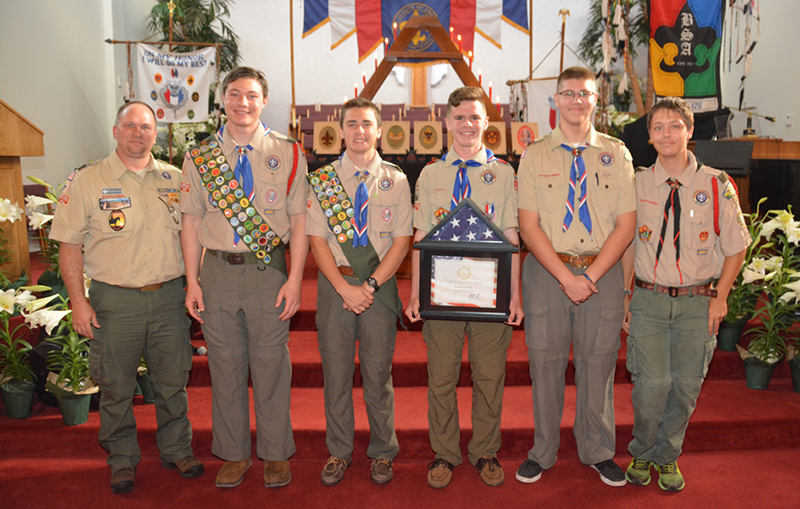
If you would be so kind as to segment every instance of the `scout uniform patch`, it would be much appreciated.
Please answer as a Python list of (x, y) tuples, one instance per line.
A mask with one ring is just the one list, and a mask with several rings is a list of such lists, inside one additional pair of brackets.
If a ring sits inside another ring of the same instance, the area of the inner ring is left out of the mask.
[(379, 180), (379, 185), (380, 189), (386, 191), (392, 188), (393, 184), (393, 183), (392, 179), (388, 177), (384, 177)]
[(638, 234), (639, 238), (646, 242), (649, 242), (652, 232), (645, 224), (638, 229)]
[(707, 192), (703, 190), (698, 190), (694, 195), (694, 201), (699, 205), (706, 205), (708, 202), (709, 196)]
[(439, 209), (434, 212), (434, 215), (438, 222), (439, 221), (440, 221), (450, 212), (445, 209), (440, 207)]
[(108, 223), (112, 230), (116, 231), (120, 231), (124, 228), (126, 223), (126, 219), (124, 213), (120, 210), (112, 210), (108, 218)]
[(604, 152), (600, 154), (599, 159), (602, 165), (607, 166), (613, 165), (614, 159), (613, 155), (609, 152)]
[(481, 178), (484, 183), (488, 184), (492, 184), (496, 181), (496, 177), (495, 173), (491, 170), (486, 170), (481, 173)]

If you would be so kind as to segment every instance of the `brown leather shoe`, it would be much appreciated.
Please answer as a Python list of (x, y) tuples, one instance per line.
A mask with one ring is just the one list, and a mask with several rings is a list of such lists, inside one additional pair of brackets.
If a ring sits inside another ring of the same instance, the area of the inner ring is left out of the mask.
[(190, 455), (175, 461), (173, 464), (162, 459), (162, 466), (169, 469), (178, 469), (180, 476), (189, 479), (198, 477), (204, 473), (204, 466), (199, 460), (192, 455)]
[(251, 458), (240, 461), (226, 461), (217, 474), (215, 483), (218, 488), (232, 488), (237, 486), (242, 482), (245, 471), (249, 468), (252, 462)]
[(437, 458), (428, 465), (429, 470), (427, 478), (429, 486), (436, 488), (443, 488), (447, 486), (451, 480), (454, 467), (451, 463), (441, 458)]
[(283, 461), (264, 461), (264, 483), (267, 488), (276, 488), (284, 486), (290, 482), (292, 477), (291, 474), (288, 460)]
[(346, 470), (351, 463), (351, 460), (344, 460), (344, 459), (331, 456), (326, 463), (321, 473), (321, 479), (323, 484), (327, 486), (331, 486), (340, 482), (343, 478)]
[(371, 479), (374, 483), (382, 485), (388, 484), (391, 480), (393, 476), (392, 460), (384, 458), (376, 458), (372, 460), (370, 468)]
[(481, 478), (488, 486), (498, 486), (504, 483), (504, 473), (502, 468), (496, 458), (487, 456), (479, 459), (477, 465)]
[(110, 485), (113, 494), (123, 494), (132, 491), (134, 487), (135, 469), (130, 467), (125, 467), (111, 472)]

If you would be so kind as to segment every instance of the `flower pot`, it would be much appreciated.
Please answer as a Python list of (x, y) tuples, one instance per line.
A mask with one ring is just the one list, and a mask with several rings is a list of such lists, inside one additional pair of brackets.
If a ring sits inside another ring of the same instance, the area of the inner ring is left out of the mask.
[(751, 389), (760, 390), (764, 390), (768, 389), (772, 374), (780, 359), (776, 360), (771, 363), (766, 362), (754, 356), (743, 359), (745, 367), (746, 386)]
[(795, 356), (790, 359), (789, 360), (787, 355), (787, 361), (790, 367), (792, 380), (792, 387), (795, 392), (800, 393), (800, 356)]
[(57, 394), (58, 401), (61, 411), (64, 424), (68, 426), (80, 425), (88, 421), (91, 394), (76, 394), (66, 391)]
[(146, 404), (155, 404), (155, 397), (154, 393), (151, 379), (148, 372), (143, 373), (139, 373), (137, 377), (138, 386)]
[(730, 322), (723, 320), (719, 325), (719, 329), (717, 337), (717, 349), (725, 351), (736, 351), (736, 345), (738, 345), (745, 327), (750, 317), (746, 316), (732, 322)]
[(2, 393), (5, 410), (8, 417), (14, 419), (24, 419), (31, 415), (33, 404), (33, 395), (37, 386), (32, 382), (13, 379), (0, 386), (0, 393)]

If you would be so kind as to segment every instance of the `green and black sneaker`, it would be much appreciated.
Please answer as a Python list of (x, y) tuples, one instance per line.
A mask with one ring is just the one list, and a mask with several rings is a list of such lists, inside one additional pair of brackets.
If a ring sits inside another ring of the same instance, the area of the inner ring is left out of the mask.
[(651, 479), (650, 470), (652, 463), (651, 461), (637, 458), (634, 457), (627, 469), (625, 476), (628, 482), (635, 485), (644, 486), (649, 484)]
[(677, 462), (672, 462), (662, 466), (657, 466), (660, 475), (658, 484), (663, 490), (670, 491), (681, 491), (685, 486), (684, 479), (678, 467)]

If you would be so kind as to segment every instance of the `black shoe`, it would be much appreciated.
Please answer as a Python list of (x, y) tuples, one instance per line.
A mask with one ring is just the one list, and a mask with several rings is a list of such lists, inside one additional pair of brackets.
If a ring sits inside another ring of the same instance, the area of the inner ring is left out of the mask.
[(526, 459), (516, 472), (516, 479), (521, 482), (526, 483), (533, 483), (537, 481), (541, 478), (543, 471), (542, 467), (535, 461), (528, 459)]
[(112, 493), (117, 494), (122, 494), (130, 492), (134, 489), (135, 468), (127, 467), (112, 471), (110, 482)]
[(601, 480), (606, 484), (610, 486), (619, 487), (623, 486), (627, 484), (625, 474), (619, 466), (611, 459), (604, 461), (591, 466), (599, 472)]

